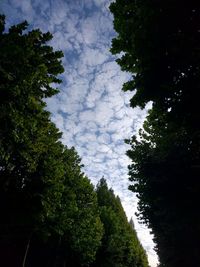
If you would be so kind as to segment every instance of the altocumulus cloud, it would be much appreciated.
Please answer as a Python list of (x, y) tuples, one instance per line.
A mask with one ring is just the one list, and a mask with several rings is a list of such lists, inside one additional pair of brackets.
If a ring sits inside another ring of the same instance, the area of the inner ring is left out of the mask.
[(113, 57), (109, 52), (111, 40), (115, 34), (113, 30), (112, 21), (112, 17), (108, 9), (110, 0), (58, 0), (54, 1), (50, 0), (6, 0), (0, 3), (0, 11), (7, 15), (7, 26), (20, 22), (25, 19), (30, 23), (31, 27), (39, 28), (43, 31), (49, 31), (54, 34), (54, 38), (51, 42), (55, 49), (62, 50), (64, 53), (63, 63), (66, 71), (61, 76), (63, 83), (60, 88), (60, 93), (55, 97), (47, 100), (48, 108), (52, 113), (52, 119), (63, 133), (62, 142), (68, 146), (75, 146), (81, 157), (84, 165), (85, 172), (95, 185), (102, 176), (107, 179), (108, 183), (120, 197), (128, 217), (134, 217), (135, 225), (139, 237), (148, 254), (150, 263), (152, 267), (156, 266), (157, 259), (153, 248), (154, 244), (148, 230), (143, 226), (138, 224), (134, 214), (137, 209), (137, 199), (128, 189), (127, 165), (130, 163), (124, 152), (129, 148), (124, 143), (124, 139), (129, 137), (138, 131), (146, 115), (146, 110), (141, 111), (139, 108), (131, 109), (129, 106), (129, 99), (133, 93), (128, 93), (124, 94), (121, 90), (122, 84), (129, 79), (129, 74), (121, 72)]

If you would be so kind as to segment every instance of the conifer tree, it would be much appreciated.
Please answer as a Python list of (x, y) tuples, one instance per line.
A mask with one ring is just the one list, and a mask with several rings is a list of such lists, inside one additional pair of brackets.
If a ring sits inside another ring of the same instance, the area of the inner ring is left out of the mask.
[(108, 188), (106, 181), (103, 177), (99, 182), (96, 189), (98, 200), (98, 204), (100, 208), (100, 217), (104, 227), (104, 233), (102, 241), (102, 244), (97, 252), (97, 256), (93, 266), (98, 267), (110, 267), (114, 266), (121, 267), (147, 267), (148, 265), (146, 254), (140, 243), (138, 239), (135, 231), (132, 227), (128, 222), (124, 211), (119, 198), (115, 196), (113, 190)]
[(61, 60), (63, 53), (55, 50), (47, 44), (52, 38), (51, 33), (42, 33), (39, 29), (28, 31), (28, 23), (24, 22), (11, 27), (8, 32), (4, 31), (5, 17), (0, 16), (0, 113), (0, 210), (1, 214), (0, 231), (0, 266), (64, 266), (70, 262), (71, 266), (82, 266), (87, 265), (93, 261), (102, 236), (102, 226), (98, 213), (96, 192), (86, 176), (81, 171), (81, 161), (74, 148), (69, 149), (62, 144), (60, 140), (62, 135), (50, 119), (50, 114), (46, 109), (45, 99), (59, 92), (51, 85), (62, 82), (57, 76), (64, 71)]

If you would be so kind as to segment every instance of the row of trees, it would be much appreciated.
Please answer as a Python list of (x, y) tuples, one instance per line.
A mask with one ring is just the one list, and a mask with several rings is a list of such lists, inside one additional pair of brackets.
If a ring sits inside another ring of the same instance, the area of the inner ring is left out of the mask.
[(132, 73), (132, 79), (123, 85), (123, 90), (136, 90), (130, 104), (133, 108), (137, 106), (144, 108), (147, 101), (152, 101), (152, 107), (138, 136), (133, 136), (128, 142), (132, 147), (127, 153), (133, 162), (129, 167), (130, 181), (133, 182), (129, 189), (137, 193), (139, 200), (139, 218), (151, 228), (155, 237), (156, 247), (160, 260), (160, 266), (172, 267), (179, 266), (183, 267), (200, 266), (200, 244), (200, 218), (199, 205), (200, 183), (200, 125), (199, 100), (198, 93), (200, 85), (200, 5), (195, 1), (184, 2), (177, 0), (173, 1), (141, 0), (134, 1), (130, 0), (118, 0), (110, 5), (110, 9), (114, 16), (114, 27), (118, 34), (113, 40), (111, 50), (113, 54), (123, 54), (117, 61), (123, 70)]
[(57, 76), (63, 72), (61, 59), (63, 55), (61, 51), (55, 51), (47, 43), (53, 38), (50, 33), (43, 34), (39, 29), (28, 31), (26, 22), (11, 27), (8, 31), (4, 31), (5, 17), (0, 15), (0, 138), (0, 212), (1, 216), (0, 225), (0, 266), (42, 267), (69, 266), (117, 266), (148, 267), (145, 253), (138, 240), (135, 231), (128, 223), (119, 199), (115, 197), (113, 192), (107, 188), (105, 180), (101, 180), (95, 191), (89, 180), (82, 171), (81, 160), (74, 148), (68, 148), (60, 142), (61, 134), (54, 124), (50, 121), (50, 114), (46, 109), (45, 98), (55, 95), (59, 91), (52, 86), (61, 82)]

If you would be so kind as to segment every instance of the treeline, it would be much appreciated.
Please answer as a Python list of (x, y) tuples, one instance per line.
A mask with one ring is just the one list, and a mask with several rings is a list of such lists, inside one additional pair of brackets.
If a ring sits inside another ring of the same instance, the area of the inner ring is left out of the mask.
[(26, 22), (13, 26), (5, 32), (5, 17), (0, 15), (0, 212), (1, 216), (0, 225), (0, 265), (6, 267), (45, 267), (87, 266), (144, 267), (148, 266), (146, 255), (138, 240), (135, 230), (128, 222), (119, 199), (107, 185), (105, 180), (101, 179), (96, 189), (92, 185), (81, 169), (81, 160), (74, 148), (69, 148), (63, 145), (60, 140), (62, 135), (50, 119), (50, 114), (46, 109), (45, 98), (55, 95), (59, 91), (51, 86), (62, 82), (57, 76), (64, 71), (61, 60), (64, 54), (60, 51), (55, 51), (47, 43), (53, 38), (50, 33), (43, 34), (39, 29), (28, 31)]
[(110, 9), (114, 16), (114, 27), (118, 35), (113, 39), (111, 53), (116, 54), (121, 53), (121, 57), (116, 60), (123, 70), (131, 73), (133, 78), (122, 86), (124, 91), (129, 90), (136, 91), (130, 102), (132, 108), (137, 106), (144, 108), (148, 101), (152, 101), (152, 107), (138, 136), (133, 136), (128, 142), (132, 148), (126, 153), (133, 160), (129, 168), (130, 181), (133, 182), (129, 189), (137, 193), (139, 200), (139, 218), (151, 228), (155, 237), (156, 247), (160, 260), (160, 266), (171, 267), (183, 267), (200, 266), (200, 211), (199, 206), (200, 184), (200, 121), (199, 102), (200, 80), (200, 4), (196, 1), (166, 0), (162, 1), (152, 0), (117, 0), (111, 4)]

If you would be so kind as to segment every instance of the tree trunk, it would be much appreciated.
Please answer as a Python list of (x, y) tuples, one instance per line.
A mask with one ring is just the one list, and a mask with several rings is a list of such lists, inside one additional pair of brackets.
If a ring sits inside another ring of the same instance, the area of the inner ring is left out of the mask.
[(30, 237), (27, 244), (25, 254), (24, 255), (22, 267), (25, 267), (27, 257), (28, 251), (30, 246), (31, 236)]

